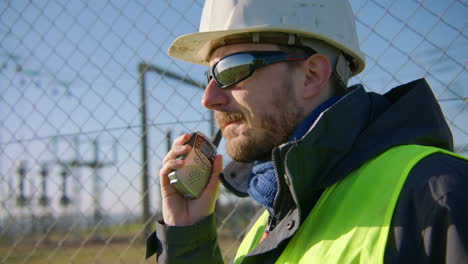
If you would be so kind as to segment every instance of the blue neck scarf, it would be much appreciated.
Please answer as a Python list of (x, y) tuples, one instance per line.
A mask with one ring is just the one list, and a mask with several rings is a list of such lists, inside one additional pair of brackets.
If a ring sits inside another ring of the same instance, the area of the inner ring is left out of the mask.
[[(251, 173), (248, 186), (248, 194), (261, 205), (267, 209), (272, 216), (273, 214), (273, 204), (278, 188), (273, 161), (262, 162), (256, 161)], [(294, 141), (303, 137), (314, 123), (321, 113), (337, 102), (341, 97), (335, 95), (320, 105), (307, 117), (303, 121), (296, 129), (289, 141)]]

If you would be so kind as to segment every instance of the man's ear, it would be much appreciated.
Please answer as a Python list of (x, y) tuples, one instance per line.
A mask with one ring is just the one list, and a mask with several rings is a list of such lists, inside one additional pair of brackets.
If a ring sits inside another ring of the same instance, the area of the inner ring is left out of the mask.
[(330, 63), (327, 57), (323, 55), (319, 54), (315, 54), (304, 61), (304, 71), (305, 75), (304, 84), (304, 99), (309, 99), (316, 96), (324, 90), (327, 86), (332, 72)]

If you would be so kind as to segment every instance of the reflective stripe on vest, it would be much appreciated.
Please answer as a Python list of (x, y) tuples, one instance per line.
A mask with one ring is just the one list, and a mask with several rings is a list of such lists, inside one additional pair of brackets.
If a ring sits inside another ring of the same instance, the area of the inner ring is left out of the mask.
[[(293, 237), (276, 263), (383, 263), (385, 247), (393, 213), (400, 193), (407, 176), (415, 164), (428, 155), (439, 152), (465, 159), (466, 158), (451, 152), (437, 148), (413, 145), (408, 145), (393, 148), (366, 163), (339, 182), (327, 188), (311, 212)], [(241, 243), (233, 263), (241, 263), (246, 255), (257, 246), (268, 221), (268, 214), (266, 210), (257, 221)]]

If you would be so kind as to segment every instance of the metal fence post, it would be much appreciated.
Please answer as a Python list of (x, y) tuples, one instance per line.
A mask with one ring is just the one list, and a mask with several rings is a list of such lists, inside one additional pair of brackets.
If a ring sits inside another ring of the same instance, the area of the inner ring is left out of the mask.
[(147, 113), (146, 96), (145, 78), (145, 74), (148, 68), (144, 63), (140, 63), (138, 68), (139, 72), (140, 92), (140, 103), (141, 125), (141, 150), (142, 158), (141, 162), (142, 184), (142, 221), (144, 226), (143, 231), (143, 237), (145, 238), (151, 233), (150, 226), (150, 210), (149, 187), (148, 151)]

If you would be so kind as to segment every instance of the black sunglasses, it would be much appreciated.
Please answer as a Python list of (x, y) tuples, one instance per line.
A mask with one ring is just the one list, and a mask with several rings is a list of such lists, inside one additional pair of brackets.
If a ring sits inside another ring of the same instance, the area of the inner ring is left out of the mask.
[(295, 61), (304, 60), (312, 55), (304, 55), (290, 54), (279, 51), (251, 51), (249, 52), (241, 52), (228, 55), (220, 59), (210, 70), (205, 73), (208, 84), (213, 78), (218, 86), (221, 88), (226, 88), (236, 84), (246, 79), (252, 75), (257, 68), (280, 62), (291, 61)]

